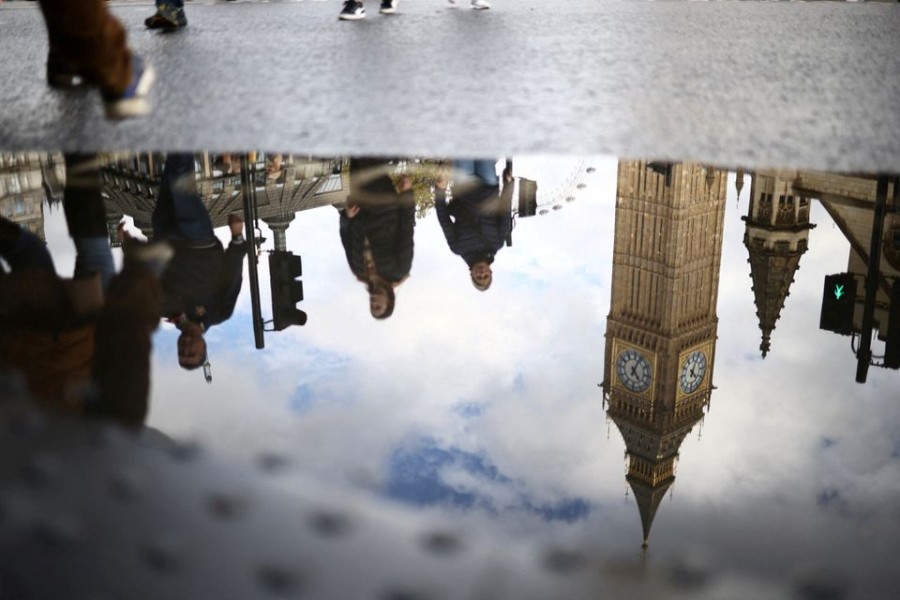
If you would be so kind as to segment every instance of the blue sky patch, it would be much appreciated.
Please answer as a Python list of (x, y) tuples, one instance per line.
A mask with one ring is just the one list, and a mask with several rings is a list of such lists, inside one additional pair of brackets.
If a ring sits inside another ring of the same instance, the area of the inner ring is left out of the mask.
[[(476, 508), (495, 515), (505, 512), (522, 512), (537, 516), (544, 520), (559, 520), (571, 522), (587, 517), (591, 509), (590, 503), (579, 497), (548, 504), (535, 501), (522, 485), (504, 474), (484, 456), (464, 451), (457, 448), (440, 448), (434, 439), (422, 439), (417, 442), (405, 445), (395, 450), (390, 459), (389, 475), (381, 493), (392, 499), (418, 506), (429, 506), (442, 505), (468, 509)], [(513, 494), (504, 494), (505, 498), (514, 497), (512, 505), (506, 501), (504, 506), (498, 506), (494, 498), (479, 490), (459, 489), (445, 482), (442, 475), (443, 471), (450, 468), (464, 471), (475, 479), (512, 490)]]

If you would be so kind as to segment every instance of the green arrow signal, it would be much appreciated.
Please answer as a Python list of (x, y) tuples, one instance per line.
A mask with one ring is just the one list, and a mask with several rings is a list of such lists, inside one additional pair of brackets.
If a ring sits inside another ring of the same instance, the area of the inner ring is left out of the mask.
[(836, 299), (840, 300), (840, 299), (844, 294), (844, 286), (842, 285), (835, 285), (834, 296), (835, 294)]

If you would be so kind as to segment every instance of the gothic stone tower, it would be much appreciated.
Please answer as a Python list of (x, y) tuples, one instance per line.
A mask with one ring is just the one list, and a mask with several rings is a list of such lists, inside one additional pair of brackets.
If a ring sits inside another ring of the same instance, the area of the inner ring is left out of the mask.
[(716, 306), (721, 255), (727, 172), (690, 163), (666, 164), (625, 161), (619, 162), (611, 301), (606, 334), (604, 391), (609, 403), (608, 416), (614, 421), (625, 441), (628, 466), (627, 480), (636, 497), (642, 523), (645, 549), (658, 505), (675, 478), (675, 463), (682, 440), (702, 417), (711, 395), (717, 325)]
[(771, 335), (787, 297), (801, 258), (808, 248), (809, 231), (816, 226), (810, 223), (810, 198), (796, 194), (792, 185), (797, 176), (796, 171), (758, 171), (753, 174), (750, 204), (747, 216), (741, 218), (746, 222), (744, 243), (748, 250), (751, 269), (752, 286), (762, 338), (760, 346), (761, 353), (764, 359), (770, 349)]

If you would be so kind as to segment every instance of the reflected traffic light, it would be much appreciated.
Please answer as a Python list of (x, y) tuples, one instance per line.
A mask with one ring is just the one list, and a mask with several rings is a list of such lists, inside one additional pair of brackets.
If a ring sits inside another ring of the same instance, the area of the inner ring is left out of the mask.
[(853, 321), (856, 299), (856, 280), (853, 274), (845, 273), (825, 276), (822, 306), (820, 318), (820, 329), (826, 330), (845, 335), (851, 335), (853, 331)]
[(302, 265), (301, 256), (285, 251), (274, 251), (269, 256), (269, 261), (271, 284), (273, 320), (275, 330), (280, 331), (292, 325), (305, 325), (308, 314), (294, 306), (303, 300), (303, 284), (299, 279), (302, 275)]

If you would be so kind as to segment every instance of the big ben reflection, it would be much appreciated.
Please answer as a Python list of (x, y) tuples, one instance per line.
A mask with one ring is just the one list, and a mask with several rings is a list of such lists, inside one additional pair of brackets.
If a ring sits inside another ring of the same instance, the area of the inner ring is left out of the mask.
[(689, 163), (665, 164), (621, 160), (618, 167), (611, 301), (607, 325), (604, 364), (604, 395), (608, 402), (608, 416), (615, 422), (626, 444), (627, 480), (637, 501), (643, 532), (643, 549), (647, 547), (651, 526), (662, 498), (675, 480), (675, 464), (682, 441), (703, 415), (711, 395), (718, 319), (716, 309), (724, 218), (727, 171)]

